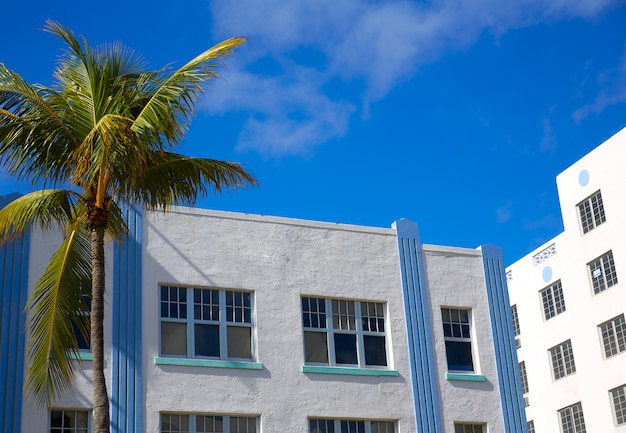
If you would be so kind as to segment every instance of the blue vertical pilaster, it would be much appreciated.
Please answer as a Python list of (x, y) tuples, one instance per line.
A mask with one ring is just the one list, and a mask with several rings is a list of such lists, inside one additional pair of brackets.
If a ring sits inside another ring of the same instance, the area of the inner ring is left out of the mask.
[(396, 230), (398, 244), (407, 329), (409, 356), (411, 367), (411, 376), (417, 433), (442, 433), (441, 425), (438, 394), (438, 389), (431, 329), (430, 312), (427, 290), (424, 280), (422, 258), (422, 248), (416, 223), (406, 219), (402, 219), (395, 222), (393, 226)]
[(482, 253), (487, 293), (495, 352), (499, 386), (502, 405), (505, 433), (521, 433), (526, 432), (526, 426), (525, 411), (521, 389), (521, 382), (507, 286), (505, 272), (503, 254), (501, 249), (493, 245), (484, 245), (480, 247)]
[(112, 380), (111, 403), (111, 429), (113, 433), (140, 433), (142, 429), (142, 356), (141, 338), (142, 302), (142, 235), (141, 212), (132, 208), (127, 213), (128, 235), (122, 242), (114, 244), (114, 265), (112, 314), (113, 318), (112, 329)]
[[(24, 372), (25, 322), (25, 310), (28, 288), (28, 269), (30, 234), (27, 233), (14, 241), (0, 246), (0, 396), (0, 432), (19, 432), (21, 423), (22, 399), (22, 393)], [(0, 197), (0, 209), (19, 196), (18, 194)]]

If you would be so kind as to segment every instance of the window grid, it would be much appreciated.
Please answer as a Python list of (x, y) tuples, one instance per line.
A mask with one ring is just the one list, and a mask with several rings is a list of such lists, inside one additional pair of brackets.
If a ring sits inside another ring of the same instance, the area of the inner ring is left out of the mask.
[(470, 313), (470, 309), (448, 308), (441, 308), (442, 314), (442, 320), (448, 367), (449, 371), (460, 371), (469, 372), (474, 371), (471, 340)]
[(578, 204), (579, 213), (583, 234), (587, 233), (606, 221), (606, 218), (600, 191), (598, 191), (586, 199), (582, 202)]
[(559, 416), (561, 421), (562, 433), (586, 433), (586, 430), (583, 413), (582, 406), (580, 402), (575, 404), (564, 408), (558, 411)]
[(252, 292), (171, 286), (162, 285), (160, 289), (161, 331), (161, 355), (194, 358), (252, 360)]
[(604, 352), (606, 358), (608, 358), (623, 352), (626, 351), (626, 323), (624, 313), (600, 325), (599, 326), (603, 342)]
[(455, 423), (455, 433), (486, 433), (485, 424), (477, 424), (459, 423)]
[(302, 314), (305, 345), (305, 363), (310, 364), (318, 364), (336, 366), (387, 367), (385, 325), (385, 305), (381, 303), (347, 300), (302, 297)]
[(528, 421), (527, 422), (527, 427), (528, 433), (535, 433), (534, 421), (532, 420)]
[(258, 417), (242, 416), (210, 415), (198, 415), (167, 413), (161, 413), (161, 433), (257, 433), (257, 427)]
[(89, 412), (85, 410), (51, 410), (50, 415), (50, 433), (88, 433), (89, 429)]
[(544, 312), (544, 317), (546, 321), (565, 311), (565, 304), (561, 282), (560, 280), (540, 291)]
[(571, 340), (568, 340), (554, 347), (549, 350), (552, 363), (554, 378), (556, 380), (574, 373), (576, 372), (575, 363), (571, 344)]
[(520, 327), (518, 314), (516, 305), (512, 305), (511, 308), (512, 320), (513, 324), (514, 334), (516, 337), (520, 335)]
[(591, 262), (587, 264), (595, 295), (618, 283), (616, 271), (612, 251), (610, 251)]
[(395, 421), (348, 420), (317, 419), (309, 419), (309, 433), (395, 433)]
[(616, 425), (621, 425), (626, 424), (626, 384), (616, 388), (609, 391), (612, 397), (614, 413)]
[(523, 394), (527, 394), (529, 391), (529, 389), (527, 375), (524, 361), (523, 361), (519, 363), (522, 390)]

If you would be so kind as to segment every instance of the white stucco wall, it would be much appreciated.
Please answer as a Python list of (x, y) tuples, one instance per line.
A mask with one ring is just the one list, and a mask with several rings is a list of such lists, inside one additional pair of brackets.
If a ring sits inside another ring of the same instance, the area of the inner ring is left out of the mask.
[[(493, 340), (492, 336), (490, 316), (488, 308), (481, 252), (476, 250), (428, 245), (424, 245), (424, 264), (432, 314), (431, 316), (436, 354), (436, 367), (440, 385), (441, 405), (444, 433), (454, 433), (454, 422), (476, 423), (480, 422), (488, 424), (489, 432), (500, 432), (504, 431)], [(441, 313), (441, 307), (471, 309), (471, 336), (475, 373), (486, 376), (486, 382), (477, 382), (446, 380), (445, 375), (448, 371)]]
[[(180, 209), (169, 214), (147, 214), (144, 224), (143, 282), (144, 286), (144, 397), (146, 406), (145, 431), (158, 431), (160, 411), (261, 415), (262, 431), (308, 432), (308, 417), (375, 419), (396, 419), (401, 433), (415, 432), (408, 361), (407, 340), (397, 254), (388, 253), (397, 250), (395, 232), (390, 229), (379, 229), (187, 209)], [(158, 354), (159, 301), (158, 288), (160, 283), (242, 289), (254, 291), (256, 360), (264, 364), (262, 371), (154, 365), (153, 360)], [(399, 377), (372, 377), (302, 373), (303, 348), (300, 304), (302, 295), (309, 295), (385, 302), (387, 306), (388, 346), (390, 367), (399, 371)]]
[[(530, 389), (527, 419), (534, 420), (536, 431), (560, 431), (557, 410), (581, 401), (587, 432), (626, 432), (626, 425), (618, 427), (614, 424), (612, 404), (608, 391), (626, 383), (626, 352), (605, 360), (597, 325), (626, 312), (626, 233), (623, 227), (626, 220), (626, 201), (624, 197), (626, 149), (626, 129), (614, 136), (556, 177), (565, 231), (507, 268), (512, 276), (509, 286), (511, 305), (516, 304), (520, 322), (522, 347), (518, 350), (519, 361), (525, 361)], [(596, 295), (593, 294), (587, 264), (609, 250), (613, 253), (619, 283)], [(577, 204), (601, 189), (607, 221), (584, 235), (580, 227)], [(570, 338), (577, 372), (554, 382), (548, 350)], [(567, 311), (549, 320), (544, 320), (539, 291), (561, 279)], [(557, 254), (537, 266), (533, 264), (532, 257), (554, 243)], [(583, 186), (579, 180), (584, 169), (588, 175), (588, 182)], [(545, 281), (544, 274), (549, 266), (552, 277)]]

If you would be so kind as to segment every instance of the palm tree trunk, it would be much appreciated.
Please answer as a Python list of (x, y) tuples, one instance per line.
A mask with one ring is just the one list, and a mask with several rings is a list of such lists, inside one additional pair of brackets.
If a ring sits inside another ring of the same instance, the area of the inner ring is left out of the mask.
[(101, 224), (92, 224), (91, 229), (92, 276), (91, 332), (91, 344), (93, 359), (93, 411), (94, 433), (110, 433), (110, 422), (109, 403), (104, 372), (104, 344), (103, 339), (104, 317), (105, 262), (104, 257), (104, 237), (105, 227)]

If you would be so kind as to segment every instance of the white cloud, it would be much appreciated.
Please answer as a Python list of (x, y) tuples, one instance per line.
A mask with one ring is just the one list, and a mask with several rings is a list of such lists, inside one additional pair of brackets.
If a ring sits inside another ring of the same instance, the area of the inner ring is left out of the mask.
[(510, 220), (513, 216), (512, 208), (513, 206), (513, 202), (509, 200), (506, 204), (496, 209), (497, 222), (498, 224), (502, 224)]
[[(240, 148), (254, 148), (267, 155), (307, 152), (317, 144), (344, 135), (351, 114), (358, 105), (364, 111), (370, 102), (382, 99), (398, 85), (414, 76), (419, 66), (431, 62), (446, 51), (470, 45), (485, 31), (501, 34), (512, 28), (522, 27), (543, 20), (553, 20), (565, 17), (593, 17), (619, 0), (518, 0), (514, 2), (495, 0), (435, 0), (430, 3), (397, 0), (374, 2), (363, 0), (340, 2), (333, 0), (213, 0), (211, 4), (214, 35), (220, 39), (237, 33), (251, 39), (239, 56), (249, 64), (269, 58), (279, 66), (273, 75), (262, 76), (240, 63), (229, 62), (230, 72), (224, 74), (231, 85), (219, 86), (218, 94), (211, 93), (210, 110), (219, 112), (241, 109), (251, 113), (240, 137)], [(357, 94), (342, 95), (343, 100), (326, 90), (327, 83), (338, 79), (353, 86), (360, 86)], [(305, 48), (319, 54), (319, 61), (314, 65), (298, 64), (298, 50)]]

